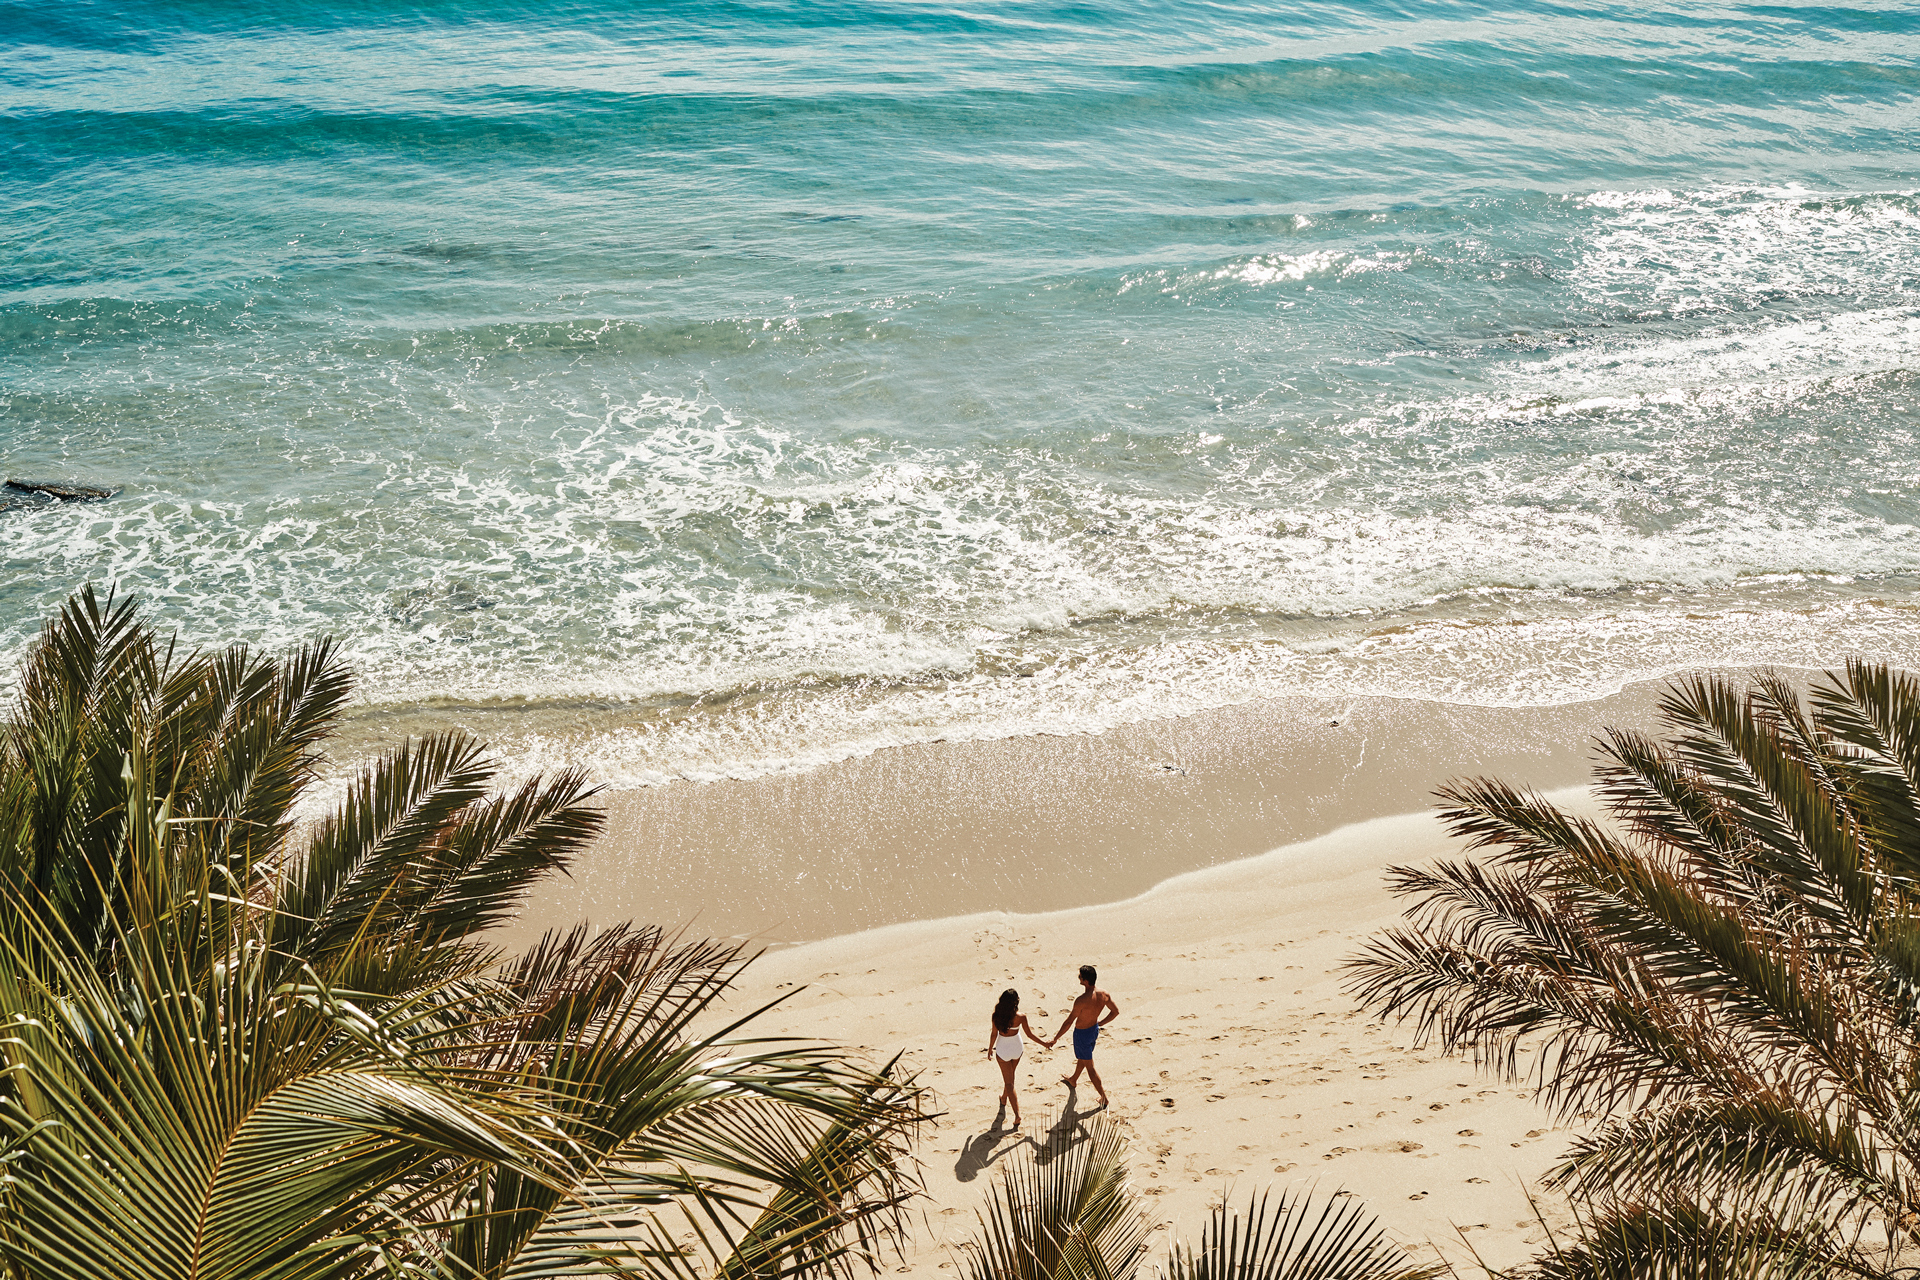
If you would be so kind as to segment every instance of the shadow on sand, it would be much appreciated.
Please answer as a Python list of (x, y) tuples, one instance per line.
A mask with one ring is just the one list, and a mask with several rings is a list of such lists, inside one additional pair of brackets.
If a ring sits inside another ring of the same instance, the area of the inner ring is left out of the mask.
[(1036, 1143), (1034, 1156), (1036, 1163), (1044, 1165), (1064, 1155), (1077, 1146), (1089, 1141), (1091, 1136), (1087, 1131), (1083, 1122), (1088, 1117), (1105, 1109), (1105, 1103), (1081, 1109), (1074, 1094), (1070, 1089), (1066, 1105), (1059, 1117), (1047, 1125), (1045, 1140)]
[(1032, 1146), (1035, 1163), (1044, 1165), (1091, 1139), (1083, 1120), (1105, 1109), (1105, 1103), (1082, 1109), (1070, 1090), (1065, 1109), (1053, 1120), (1040, 1119), (1039, 1125), (1044, 1131), (1044, 1138), (1037, 1141), (1026, 1133), (1006, 1126), (1006, 1109), (1003, 1105), (989, 1129), (964, 1142), (954, 1168), (955, 1180), (965, 1183), (974, 1180), (981, 1172), (1023, 1146)]
[(963, 1145), (954, 1169), (955, 1179), (962, 1183), (972, 1181), (985, 1169), (1023, 1145), (1030, 1145), (1034, 1141), (1020, 1130), (1007, 1127), (1005, 1123), (1007, 1110), (1003, 1103), (991, 1126), (982, 1133), (967, 1140)]

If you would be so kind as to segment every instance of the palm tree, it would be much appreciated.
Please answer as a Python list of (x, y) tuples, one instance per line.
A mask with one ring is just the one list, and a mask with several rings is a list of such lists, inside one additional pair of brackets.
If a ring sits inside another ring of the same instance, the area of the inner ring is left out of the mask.
[(1858, 661), (1815, 681), (1807, 697), (1771, 673), (1744, 690), (1712, 676), (1678, 680), (1661, 699), (1662, 737), (1613, 730), (1601, 743), (1595, 790), (1611, 822), (1586, 821), (1495, 781), (1464, 782), (1441, 793), (1450, 828), (1488, 858), (1392, 871), (1395, 892), (1412, 900), (1408, 925), (1385, 933), (1351, 964), (1353, 990), (1381, 1015), (1410, 1019), (1421, 1037), (1538, 1086), (1538, 1098), (1558, 1115), (1599, 1117), (1550, 1177), (1581, 1210), (1576, 1232), (1534, 1266), (1539, 1276), (1894, 1276), (1920, 1228), (1920, 696), (1914, 677)]
[(590, 786), (573, 770), (492, 795), (493, 769), (477, 742), (453, 733), (402, 746), (359, 776), (333, 814), (297, 833), (293, 815), (350, 692), (350, 676), (326, 641), (276, 660), (239, 648), (181, 656), (123, 603), (84, 590), (47, 627), (20, 674), (15, 712), (0, 730), (0, 1254), (14, 1277), (441, 1277), (846, 1275), (876, 1264), (915, 1189), (904, 1146), (922, 1111), (912, 1083), (856, 1066), (831, 1047), (751, 1037), (716, 1009), (749, 957), (735, 946), (668, 938), (657, 929), (568, 930), (508, 958), (486, 939), (539, 877), (562, 870), (601, 828)]
[[(1005, 1166), (981, 1216), (981, 1231), (962, 1248), (963, 1274), (970, 1280), (1132, 1280), (1143, 1263), (1149, 1226), (1126, 1179), (1126, 1144), (1120, 1127), (1103, 1114), (1090, 1121), (1053, 1129), (1045, 1146), (1025, 1149)], [(1223, 1203), (1214, 1210), (1197, 1245), (1175, 1243), (1160, 1275), (1166, 1280), (1429, 1280), (1443, 1269), (1415, 1263), (1390, 1242), (1360, 1202), (1339, 1193), (1316, 1206), (1310, 1195), (1258, 1194), (1249, 1199), (1244, 1213)]]

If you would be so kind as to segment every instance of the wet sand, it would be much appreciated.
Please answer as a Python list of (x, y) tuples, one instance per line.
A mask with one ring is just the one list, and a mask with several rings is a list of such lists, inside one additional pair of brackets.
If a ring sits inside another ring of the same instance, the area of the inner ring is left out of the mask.
[(777, 944), (814, 940), (894, 923), (998, 910), (1031, 913), (1120, 901), (1176, 875), (1264, 853), (1366, 819), (1427, 809), (1433, 789), (1452, 777), (1491, 774), (1545, 788), (1575, 785), (1586, 777), (1591, 738), (1602, 726), (1649, 724), (1658, 685), (1638, 685), (1605, 700), (1544, 708), (1483, 708), (1386, 698), (1272, 700), (1092, 735), (906, 746), (794, 776), (669, 786), (610, 793), (608, 833), (569, 878), (544, 887), (508, 941), (583, 918), (609, 922), (633, 918)]
[[(687, 925), (692, 933), (751, 936), (767, 946), (729, 1009), (800, 990), (757, 1028), (853, 1045), (874, 1063), (899, 1055), (933, 1091), (942, 1117), (924, 1136), (928, 1198), (903, 1270), (914, 1275), (953, 1274), (952, 1247), (975, 1230), (974, 1211), (998, 1167), (1023, 1145), (1046, 1151), (1077, 1140), (1094, 1097), (1087, 1088), (1070, 1097), (1056, 1078), (1072, 1065), (1066, 1042), (1049, 1053), (1033, 1047), (1022, 1071), (1027, 1125), (1018, 1131), (995, 1115), (1000, 1079), (986, 1055), (987, 1019), (994, 997), (1009, 984), (1023, 991), (1026, 1013), (1051, 1034), (1076, 989), (1073, 974), (1084, 961), (1102, 967), (1102, 985), (1115, 993), (1123, 1018), (1103, 1038), (1097, 1058), (1132, 1146), (1132, 1175), (1164, 1249), (1170, 1233), (1196, 1234), (1210, 1203), (1263, 1185), (1340, 1189), (1365, 1197), (1395, 1238), (1465, 1264), (1472, 1250), (1494, 1265), (1523, 1259), (1544, 1237), (1536, 1217), (1537, 1182), (1571, 1137), (1532, 1102), (1528, 1088), (1416, 1047), (1405, 1031), (1362, 1014), (1341, 987), (1340, 963), (1400, 915), (1381, 873), (1395, 862), (1418, 862), (1459, 853), (1430, 813), (1432, 789), (1450, 778), (1491, 773), (1584, 808), (1593, 736), (1607, 725), (1652, 728), (1660, 685), (1637, 686), (1592, 703), (1534, 709), (1487, 709), (1378, 698), (1257, 704), (1082, 738), (1045, 738), (901, 748), (800, 776), (683, 786), (609, 796), (610, 832), (565, 881), (542, 891), (513, 932), (524, 935), (582, 917)], [(1555, 1226), (1564, 1221), (1550, 1196), (1537, 1209)]]

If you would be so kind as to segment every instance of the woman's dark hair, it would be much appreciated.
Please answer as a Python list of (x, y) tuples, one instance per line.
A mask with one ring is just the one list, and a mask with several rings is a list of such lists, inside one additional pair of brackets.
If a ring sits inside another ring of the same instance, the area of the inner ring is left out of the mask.
[(1009, 988), (1004, 991), (999, 998), (992, 1016), (992, 1022), (997, 1031), (1004, 1034), (1011, 1030), (1019, 1002), (1019, 995), (1015, 989)]

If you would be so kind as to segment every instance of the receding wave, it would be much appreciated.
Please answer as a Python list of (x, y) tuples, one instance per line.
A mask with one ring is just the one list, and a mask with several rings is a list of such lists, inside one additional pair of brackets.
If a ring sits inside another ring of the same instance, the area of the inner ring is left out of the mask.
[(272, 24), (135, 3), (108, 11), (7, 7), (27, 36), (0, 52), (10, 210), (0, 230), (0, 469), (118, 485), (109, 503), (0, 514), (0, 663), (15, 660), (48, 610), (83, 580), (136, 594), (189, 644), (340, 636), (362, 677), (362, 738), (463, 722), (502, 742), (521, 768), (569, 754), (621, 785), (792, 770), (902, 742), (1104, 728), (1263, 696), (1384, 694), (1512, 703), (1580, 698), (1681, 666), (1910, 654), (1920, 558), (1920, 175), (1911, 158), (1911, 15), (1699, 6), (1685, 14), (1519, 5), (1493, 25), (1441, 5), (1207, 8), (1018, 6), (970, 15), (870, 4), (772, 10), (665, 4), (644, 23), (589, 1), (568, 6), (295, 7)]

